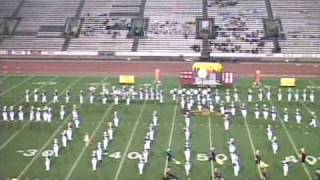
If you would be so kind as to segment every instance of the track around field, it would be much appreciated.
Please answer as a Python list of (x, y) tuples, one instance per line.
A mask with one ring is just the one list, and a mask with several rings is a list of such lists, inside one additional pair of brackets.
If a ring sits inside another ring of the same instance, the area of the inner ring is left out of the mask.
[[(127, 74), (139, 76), (146, 75), (154, 75), (155, 68), (161, 69), (161, 76), (171, 76), (178, 75), (179, 71), (191, 70), (193, 62), (170, 62), (166, 61), (162, 62), (156, 61), (104, 61), (90, 60), (86, 61), (80, 60), (53, 60), (50, 59), (46, 60), (0, 60), (0, 74), (21, 74), (52, 75), (114, 75)], [(224, 64), (226, 71), (233, 72), (239, 76), (254, 76), (255, 70), (260, 70), (263, 76), (283, 76), (316, 77), (320, 77), (320, 64), (304, 64), (282, 63), (241, 63), (237, 64), (233, 63)]]

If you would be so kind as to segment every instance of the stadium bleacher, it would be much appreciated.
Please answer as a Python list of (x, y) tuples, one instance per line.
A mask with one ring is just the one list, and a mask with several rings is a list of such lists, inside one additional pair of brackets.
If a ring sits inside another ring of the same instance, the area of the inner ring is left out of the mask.
[[(144, 1), (138, 0), (105, 1), (99, 0), (73, 0), (69, 1), (57, 0), (52, 1), (46, 0), (0, 0), (0, 23), (6, 18), (18, 18), (18, 23), (14, 30), (12, 35), (3, 35), (0, 41), (0, 50), (46, 50), (59, 51), (63, 50), (80, 51), (85, 50), (113, 52), (117, 51), (160, 52), (168, 52), (189, 53), (198, 52), (203, 46), (202, 39), (196, 39), (196, 18), (203, 16), (204, 9), (202, 0), (191, 1), (187, 0), (148, 0)], [(216, 53), (262, 53), (269, 54), (273, 52), (274, 46), (273, 41), (269, 39), (264, 39), (263, 19), (269, 17), (265, 1), (271, 3), (274, 18), (280, 18), (285, 34), (285, 38), (279, 40), (282, 53), (320, 53), (320, 19), (320, 2), (316, 0), (294, 0), (293, 4), (283, 0), (251, 0), (245, 1), (241, 0), (233, 1), (207, 0), (208, 6), (206, 10), (209, 17), (215, 18), (216, 38), (208, 40), (211, 52)], [(143, 38), (132, 38), (128, 37), (129, 28), (131, 20), (140, 17), (148, 18), (148, 25)], [(65, 38), (63, 32), (67, 18), (78, 17), (83, 19), (79, 36), (75, 38)]]

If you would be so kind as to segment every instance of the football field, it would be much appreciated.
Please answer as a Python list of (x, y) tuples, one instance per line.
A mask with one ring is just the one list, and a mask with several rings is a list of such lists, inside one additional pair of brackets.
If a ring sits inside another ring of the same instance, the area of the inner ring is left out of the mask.
[[(98, 97), (94, 104), (89, 104), (89, 87), (96, 87), (99, 93), (103, 84), (110, 88), (114, 86), (120, 87), (117, 77), (27, 76), (1, 76), (0, 81), (0, 108), (14, 106), (16, 111), (20, 105), (24, 107), (26, 117), (28, 117), (30, 106), (43, 107), (43, 103), (25, 102), (25, 90), (29, 89), (32, 93), (35, 88), (47, 91), (49, 101), (45, 105), (52, 107), (54, 117), (52, 123), (23, 121), (3, 122), (0, 116), (0, 179), (55, 179), (86, 180), (90, 179), (125, 180), (157, 180), (162, 178), (166, 168), (171, 167), (173, 173), (181, 179), (187, 178), (184, 168), (184, 155), (185, 137), (183, 128), (185, 124), (179, 101), (172, 101), (170, 90), (179, 87), (178, 77), (165, 77), (162, 82), (165, 93), (165, 104), (147, 101), (133, 102), (129, 107), (123, 102), (115, 106), (112, 101), (108, 101), (107, 105), (103, 105)], [(264, 87), (271, 86), (272, 94), (272, 101), (265, 101), (268, 107), (275, 106), (279, 114), (276, 121), (268, 120), (255, 120), (253, 110), (256, 103), (262, 106), (262, 102), (253, 102), (247, 104), (249, 112), (246, 120), (240, 115), (240, 103), (236, 103), (237, 111), (237, 116), (233, 117), (229, 133), (225, 131), (222, 117), (214, 115), (192, 117), (192, 135), (191, 139), (192, 153), (191, 161), (192, 165), (191, 174), (191, 179), (198, 180), (209, 180), (215, 167), (219, 170), (225, 179), (258, 180), (261, 176), (261, 169), (256, 166), (254, 159), (254, 151), (259, 149), (263, 161), (270, 165), (266, 170), (271, 179), (310, 180), (315, 178), (315, 170), (320, 167), (320, 128), (310, 128), (311, 111), (314, 111), (318, 118), (319, 124), (320, 108), (320, 79), (297, 79), (297, 88), (300, 93), (300, 102), (287, 102), (286, 97), (287, 89), (283, 88), (284, 101), (277, 102), (277, 92), (280, 84), (278, 78), (268, 78), (263, 81)], [(51, 171), (45, 171), (43, 154), (52, 154), (53, 141), (56, 137), (60, 141), (62, 132), (67, 126), (67, 122), (72, 121), (70, 113), (74, 103), (78, 106), (81, 119), (80, 128), (74, 130), (73, 140), (69, 143), (67, 148), (61, 149), (59, 157), (51, 157)], [(115, 129), (114, 139), (104, 154), (103, 160), (96, 171), (91, 171), (91, 154), (96, 148), (98, 142), (102, 141), (103, 133), (108, 127), (108, 122), (113, 121), (113, 111), (118, 111), (120, 122), (119, 127)], [(152, 119), (152, 114), (154, 110), (158, 111), (159, 123), (155, 130), (155, 138), (149, 160), (142, 176), (138, 172), (138, 161), (144, 145), (144, 138)], [(228, 150), (228, 142), (230, 138), (234, 138), (240, 158), (241, 169), (238, 177), (234, 177), (233, 169)], [(290, 164), (288, 177), (283, 177), (283, 170), (281, 161), (290, 156), (299, 160), (299, 149), (304, 147), (308, 155), (306, 163), (294, 162)], [(247, 103), (247, 90), (253, 84), (253, 79), (239, 79), (235, 85), (239, 92), (241, 103)], [(272, 152), (271, 143), (267, 140), (266, 130), (268, 123), (273, 127), (279, 142), (279, 152), (275, 156)], [(68, 89), (71, 93), (71, 103), (67, 104), (62, 103), (52, 104), (52, 94), (56, 88), (60, 96), (64, 96)], [(304, 88), (315, 91), (315, 103), (303, 102), (301, 96)], [(136, 87), (154, 83), (154, 77), (137, 77)], [(166, 151), (169, 147), (180, 164), (166, 161)], [(216, 150), (218, 162), (208, 161), (208, 155), (211, 146)], [(65, 104), (68, 117), (62, 120), (59, 119), (60, 104)], [(294, 117), (296, 108), (300, 109), (303, 118), (301, 126), (297, 124)], [(285, 123), (281, 117), (284, 107), (288, 107), (289, 117), (289, 122)], [(80, 105), (78, 98), (80, 90), (84, 90), (85, 98), (85, 103)], [(84, 137), (87, 132), (93, 138), (89, 146), (85, 146)], [(225, 92), (226, 87), (219, 87), (220, 92)], [(255, 89), (253, 100), (257, 100)], [(229, 87), (232, 93), (234, 87)]]

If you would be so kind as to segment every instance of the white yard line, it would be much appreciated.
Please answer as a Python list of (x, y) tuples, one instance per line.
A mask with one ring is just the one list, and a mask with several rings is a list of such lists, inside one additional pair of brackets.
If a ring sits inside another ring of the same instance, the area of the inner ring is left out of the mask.
[(135, 133), (139, 123), (141, 119), (141, 117), (146, 105), (146, 101), (144, 101), (144, 103), (140, 111), (136, 121), (133, 129), (130, 135), (130, 137), (124, 152), (122, 157), (118, 168), (116, 174), (114, 178), (114, 180), (118, 180), (122, 167), (127, 156), (127, 155), (129, 148), (131, 145), (133, 138), (133, 137)]
[[(295, 153), (299, 158), (299, 154), (297, 146), (293, 140), (293, 139), (288, 130), (283, 120), (280, 116), (277, 116), (280, 121), (281, 124), (289, 140), (292, 147), (295, 152)], [(309, 171), (304, 163), (302, 163), (303, 168), (308, 177), (309, 180), (312, 180), (312, 177)], [(272, 106), (274, 106), (274, 104), (272, 100), (270, 101), (269, 101)]]
[[(0, 151), (8, 145), (15, 137), (27, 127), (30, 122), (29, 120), (28, 122), (24, 123), (24, 125), (17, 131), (6, 140), (0, 147)], [(24, 99), (23, 98), (21, 99), (16, 103), (12, 106), (15, 106), (21, 103), (21, 101), (22, 103)], [(46, 86), (48, 85), (43, 85), (38, 88), (40, 90)], [(59, 77), (53, 77), (50, 81), (57, 79)], [(46, 104), (48, 105), (52, 104), (50, 103)]]
[[(255, 155), (256, 149), (254, 144), (253, 141), (252, 135), (250, 129), (248, 125), (247, 118), (242, 116), (243, 115), (241, 115), (244, 120), (245, 125), (248, 137), (249, 137), (249, 141), (251, 146), (252, 154), (253, 152), (253, 157), (255, 157)], [(262, 176), (262, 174), (261, 169), (257, 166), (256, 165), (259, 175), (260, 179), (264, 178)], [(241, 107), (241, 101), (239, 96), (239, 103), (238, 101), (239, 107)]]
[(8, 89), (7, 89), (4, 91), (0, 93), (0, 96), (2, 96), (6, 94), (12, 90), (20, 86), (26, 82), (34, 78), (34, 76), (29, 76), (31, 77), (26, 78), (22, 81), (13, 86)]
[[(39, 156), (42, 152), (48, 145), (48, 144), (52, 142), (53, 138), (55, 138), (57, 134), (61, 131), (65, 124), (68, 120), (68, 118), (66, 118), (61, 124), (54, 132), (48, 140), (40, 149), (37, 153), (31, 160), (23, 170), (22, 170), (17, 178), (17, 179), (21, 179), (23, 175), (24, 175), (34, 162)], [(65, 91), (70, 88), (74, 85), (80, 80), (84, 78), (82, 77), (74, 81), (66, 88), (63, 91)], [(90, 96), (88, 95), (85, 97), (87, 98)], [(61, 93), (59, 94), (63, 93), (62, 91)], [(70, 113), (69, 116), (71, 116)]]
[[(175, 104), (174, 113), (172, 119), (170, 134), (168, 144), (168, 149), (171, 149), (172, 141), (173, 133), (175, 125), (176, 117), (177, 110), (178, 104), (178, 100), (177, 98)], [(166, 172), (166, 170), (168, 166), (168, 159), (166, 158), (164, 170), (164, 175)]]
[[(84, 146), (81, 151), (81, 152), (74, 163), (73, 164), (71, 168), (68, 172), (67, 177), (66, 175), (65, 180), (69, 180), (73, 172), (77, 166), (79, 162), (84, 154), (84, 153), (89, 146)], [(114, 105), (113, 102), (104, 114), (100, 120), (98, 124), (91, 135), (90, 138), (91, 139), (96, 136), (97, 131), (98, 133), (99, 128), (101, 128), (102, 124), (104, 121), (106, 117), (107, 116)]]
[[(211, 126), (212, 128), (211, 123), (211, 115), (209, 115), (208, 121), (209, 135), (209, 144), (211, 149), (213, 147), (212, 134), (212, 130)], [(211, 162), (211, 174), (213, 177), (214, 173), (214, 167), (212, 159), (210, 162)], [(214, 177), (213, 178), (214, 180)]]

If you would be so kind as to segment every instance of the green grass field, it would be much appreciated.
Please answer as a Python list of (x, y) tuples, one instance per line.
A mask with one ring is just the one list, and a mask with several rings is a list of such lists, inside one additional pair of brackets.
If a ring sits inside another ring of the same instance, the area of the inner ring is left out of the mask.
[[(47, 150), (52, 148), (53, 139), (57, 137), (60, 141), (60, 133), (65, 128), (70, 116), (64, 120), (58, 120), (60, 104), (56, 105), (50, 104), (56, 118), (52, 124), (29, 122), (0, 122), (0, 179), (18, 178), (23, 179), (70, 179), (74, 180), (103, 179), (136, 180), (140, 179), (155, 180), (162, 178), (166, 163), (165, 152), (169, 145), (177, 159), (183, 162), (184, 135), (183, 131), (184, 123), (184, 118), (181, 112), (179, 104), (171, 100), (170, 89), (180, 86), (177, 78), (168, 77), (162, 80), (165, 88), (165, 104), (161, 105), (157, 103), (147, 102), (133, 103), (130, 107), (121, 102), (117, 107), (111, 104), (102, 105), (100, 101), (92, 105), (87, 102), (79, 107), (80, 115), (84, 120), (79, 129), (74, 131), (74, 139), (68, 147), (61, 152), (59, 157), (51, 159), (52, 168), (50, 172), (45, 171), (42, 153)], [(315, 177), (314, 171), (320, 166), (320, 129), (309, 128), (310, 115), (309, 111), (315, 111), (318, 117), (320, 116), (320, 80), (310, 79), (299, 79), (297, 88), (302, 89), (306, 87), (315, 89), (316, 95), (316, 104), (297, 102), (289, 103), (285, 101), (278, 103), (274, 94), (272, 102), (266, 102), (270, 107), (273, 103), (279, 111), (287, 107), (292, 115), (297, 107), (301, 109), (304, 119), (302, 125), (298, 126), (292, 116), (289, 124), (281, 122), (281, 118), (276, 121), (255, 120), (252, 111), (246, 121), (239, 115), (234, 118), (230, 132), (224, 132), (222, 117), (213, 116), (204, 117), (194, 116), (192, 127), (192, 162), (191, 179), (200, 180), (209, 180), (212, 173), (213, 168), (218, 168), (222, 172), (224, 179), (250, 179), (255, 180), (259, 179), (259, 170), (254, 162), (253, 153), (254, 149), (259, 149), (262, 155), (263, 161), (267, 162), (270, 166), (268, 170), (271, 179), (309, 180)], [(78, 103), (74, 96), (83, 88), (87, 93), (89, 86), (96, 84), (99, 89), (101, 84), (117, 85), (118, 78), (112, 77), (72, 77), (8, 76), (1, 76), (0, 81), (0, 106), (23, 105), (27, 111), (31, 105), (42, 106), (41, 104), (24, 103), (24, 90), (37, 88), (47, 90), (49, 97), (56, 88), (64, 95), (64, 90), (70, 89), (74, 102), (67, 106), (67, 111), (70, 111), (73, 103)], [(109, 147), (108, 153), (104, 158), (102, 163), (96, 172), (91, 172), (91, 152), (96, 147), (97, 141), (102, 141), (102, 133), (107, 127), (107, 122), (112, 120), (114, 110), (119, 111), (120, 121), (120, 127), (116, 129), (114, 140)], [(159, 114), (159, 124), (152, 149), (152, 155), (143, 175), (139, 176), (137, 165), (137, 154), (143, 150), (143, 140), (152, 119), (152, 110), (157, 110)], [(290, 166), (289, 177), (283, 177), (281, 160), (288, 156), (297, 156), (298, 151), (302, 147), (306, 148), (310, 160), (315, 161), (314, 165), (295, 163)], [(227, 142), (231, 137), (235, 139), (241, 159), (241, 168), (239, 177), (234, 177), (228, 150)], [(275, 128), (280, 144), (278, 155), (272, 155), (271, 143), (267, 140), (266, 131), (267, 124), (271, 124)], [(211, 144), (219, 154), (225, 154), (228, 158), (223, 165), (206, 161)], [(236, 85), (240, 92), (240, 101), (245, 102), (247, 98), (247, 89), (253, 84), (251, 79), (240, 79)], [(169, 165), (180, 179), (186, 179), (183, 166), (169, 162)], [(279, 86), (279, 78), (265, 79), (264, 84), (272, 87), (274, 93)], [(85, 146), (83, 139), (86, 131), (95, 137), (90, 146)], [(137, 84), (153, 83), (153, 78), (149, 77), (137, 78)], [(254, 102), (248, 105), (253, 110)]]

